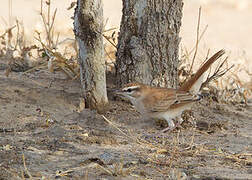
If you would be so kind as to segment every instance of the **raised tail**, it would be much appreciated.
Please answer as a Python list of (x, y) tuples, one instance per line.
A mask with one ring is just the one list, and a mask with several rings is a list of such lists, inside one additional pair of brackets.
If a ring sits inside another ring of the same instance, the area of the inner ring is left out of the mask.
[(179, 90), (188, 91), (192, 91), (197, 94), (201, 86), (203, 80), (204, 74), (214, 62), (222, 56), (225, 52), (223, 49), (216, 53), (204, 63), (204, 65), (198, 70), (194, 76), (182, 85), (179, 89)]

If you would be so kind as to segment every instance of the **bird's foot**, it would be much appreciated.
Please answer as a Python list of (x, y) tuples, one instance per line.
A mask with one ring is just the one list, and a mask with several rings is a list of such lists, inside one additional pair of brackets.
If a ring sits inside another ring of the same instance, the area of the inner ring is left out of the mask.
[(177, 126), (169, 127), (168, 125), (168, 127), (162, 130), (161, 133), (164, 133), (173, 131), (176, 127)]
[(181, 128), (182, 121), (178, 121), (177, 123), (172, 126), (169, 126), (161, 131), (161, 133), (171, 132), (172, 131), (177, 128)]

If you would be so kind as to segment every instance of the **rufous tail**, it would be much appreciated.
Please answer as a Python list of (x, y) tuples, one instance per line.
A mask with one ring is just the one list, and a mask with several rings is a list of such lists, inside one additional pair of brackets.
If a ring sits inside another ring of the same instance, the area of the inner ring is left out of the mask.
[(223, 55), (224, 55), (225, 51), (222, 49), (216, 53), (204, 63), (204, 65), (198, 70), (194, 76), (183, 84), (179, 89), (179, 90), (188, 91), (194, 91), (194, 93), (197, 93), (199, 90), (203, 82), (198, 82), (201, 81), (202, 81), (204, 73), (208, 70), (211, 65), (212, 64)]

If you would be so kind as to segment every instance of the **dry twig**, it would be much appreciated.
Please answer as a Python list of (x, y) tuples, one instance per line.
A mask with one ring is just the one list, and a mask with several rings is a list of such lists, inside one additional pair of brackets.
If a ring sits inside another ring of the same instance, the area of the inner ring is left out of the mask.
[(225, 62), (226, 64), (228, 57), (226, 57), (224, 61), (222, 61), (220, 65), (215, 69), (214, 73), (210, 76), (210, 72), (205, 82), (203, 84), (202, 82), (201, 89), (207, 85), (207, 83), (208, 85), (210, 81), (215, 80), (223, 76), (224, 75), (235, 66), (233, 65), (225, 69), (222, 69)]
[(191, 68), (190, 66), (189, 74), (191, 74), (193, 65), (194, 65), (194, 62), (197, 54), (199, 41), (199, 37), (200, 25), (201, 12), (201, 8), (200, 6), (199, 11), (198, 19), (197, 30), (196, 43), (194, 55), (192, 61)]

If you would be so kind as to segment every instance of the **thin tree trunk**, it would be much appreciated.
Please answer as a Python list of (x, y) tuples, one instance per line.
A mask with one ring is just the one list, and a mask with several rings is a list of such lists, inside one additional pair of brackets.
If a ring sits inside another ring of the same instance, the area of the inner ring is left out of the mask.
[(77, 6), (75, 10), (74, 21), (74, 30), (77, 41), (79, 45), (79, 53), (80, 73), (81, 83), (83, 88), (85, 101), (87, 107), (92, 109), (96, 109), (99, 111), (103, 111), (107, 104), (108, 103), (106, 87), (105, 66), (104, 54), (103, 39), (102, 35), (103, 27), (103, 9), (101, 0), (77, 0)]
[(121, 22), (120, 31), (118, 42), (117, 58), (116, 67), (117, 81), (119, 85), (136, 81), (157, 86), (176, 87), (178, 78), (178, 53), (180, 40), (179, 33), (181, 24), (183, 1), (179, 0), (123, 0), (123, 14)]

